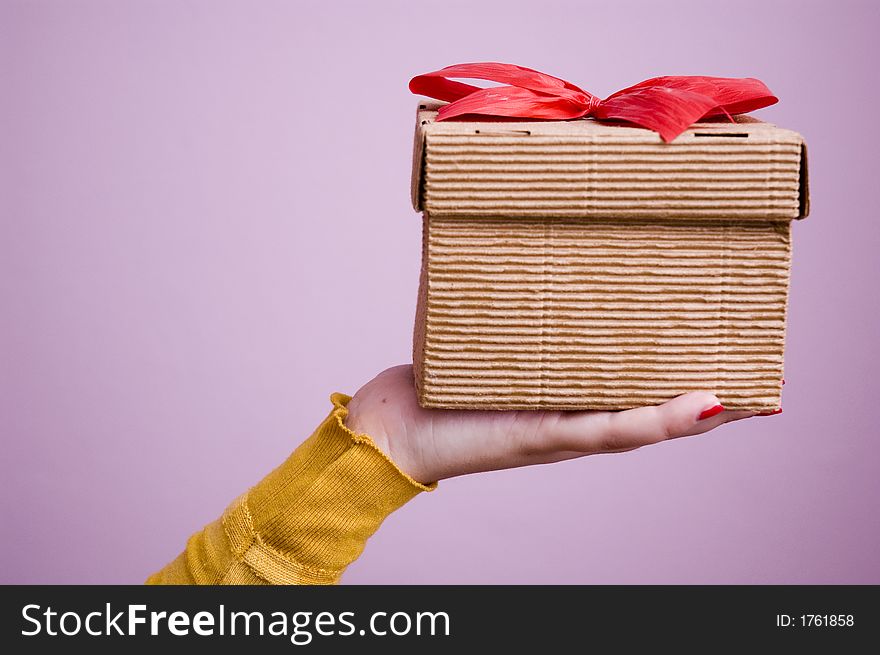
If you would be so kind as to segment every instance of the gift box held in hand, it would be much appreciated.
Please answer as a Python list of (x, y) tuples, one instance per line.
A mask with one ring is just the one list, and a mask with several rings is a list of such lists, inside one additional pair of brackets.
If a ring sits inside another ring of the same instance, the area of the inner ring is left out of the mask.
[(780, 407), (791, 249), (791, 222), (808, 214), (806, 148), (799, 134), (744, 116), (695, 122), (672, 138), (660, 128), (594, 120), (437, 120), (441, 103), (422, 101), (417, 114), (412, 193), (415, 208), (423, 212), (423, 258), (414, 343), (414, 367), (419, 400), (424, 407), (503, 409), (618, 409), (660, 403), (687, 391), (713, 391), (726, 408), (770, 411)]

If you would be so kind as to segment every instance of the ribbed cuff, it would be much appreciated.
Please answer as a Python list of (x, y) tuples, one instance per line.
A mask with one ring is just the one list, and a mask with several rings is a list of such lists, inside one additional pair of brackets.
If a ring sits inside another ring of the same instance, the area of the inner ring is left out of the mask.
[(338, 393), (331, 395), (334, 408), (317, 430), (279, 467), (232, 505), (224, 516), (223, 523), (230, 546), (239, 560), (246, 562), (259, 577), (277, 584), (324, 584), (337, 582), (345, 568), (360, 555), (368, 538), (376, 531), (386, 517), (422, 491), (434, 490), (437, 484), (423, 485), (404, 473), (364, 434), (356, 434), (344, 425), (350, 396)]

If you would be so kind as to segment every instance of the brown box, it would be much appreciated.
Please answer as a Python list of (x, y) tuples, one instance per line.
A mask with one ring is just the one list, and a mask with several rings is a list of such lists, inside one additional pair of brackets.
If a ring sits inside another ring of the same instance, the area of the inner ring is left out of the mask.
[(800, 134), (749, 118), (696, 124), (668, 145), (653, 131), (592, 120), (529, 122), (435, 122), (437, 103), (422, 101), (417, 116), (412, 187), (414, 208), (423, 211), (423, 260), (414, 339), (414, 369), (419, 401), (425, 407), (503, 409), (621, 409), (662, 402), (687, 391), (712, 390), (728, 409), (771, 410), (780, 406), (791, 247), (790, 221), (808, 215), (806, 148)]

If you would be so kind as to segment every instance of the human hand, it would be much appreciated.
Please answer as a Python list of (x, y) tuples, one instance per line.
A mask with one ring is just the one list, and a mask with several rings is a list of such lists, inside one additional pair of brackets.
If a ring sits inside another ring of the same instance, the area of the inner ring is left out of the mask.
[(561, 461), (593, 454), (624, 452), (666, 440), (703, 433), (730, 421), (755, 416), (755, 411), (721, 411), (718, 399), (710, 392), (694, 392), (682, 395), (663, 404), (616, 412), (599, 411), (496, 411), (424, 409), (418, 405), (411, 365), (388, 368), (357, 391), (348, 405), (347, 426), (356, 433), (365, 433), (405, 472), (416, 480), (426, 483), (470, 473)]

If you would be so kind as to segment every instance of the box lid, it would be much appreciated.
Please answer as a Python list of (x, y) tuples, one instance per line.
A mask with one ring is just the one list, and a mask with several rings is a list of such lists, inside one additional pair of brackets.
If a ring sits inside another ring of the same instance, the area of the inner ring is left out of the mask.
[(788, 220), (805, 217), (809, 211), (809, 198), (806, 147), (800, 134), (745, 116), (736, 116), (734, 124), (727, 120), (696, 123), (673, 141), (665, 144), (655, 132), (641, 128), (590, 119), (567, 121), (435, 121), (439, 102), (422, 100), (418, 107), (413, 156), (412, 199), (414, 209), (435, 215), (553, 217), (636, 217)]

